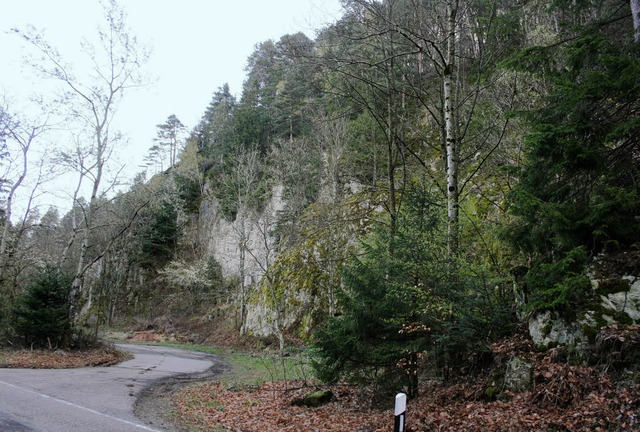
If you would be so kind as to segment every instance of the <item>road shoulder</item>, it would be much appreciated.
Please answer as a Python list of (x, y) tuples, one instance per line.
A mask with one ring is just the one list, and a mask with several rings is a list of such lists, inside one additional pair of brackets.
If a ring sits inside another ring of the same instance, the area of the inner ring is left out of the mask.
[(173, 415), (174, 408), (173, 403), (174, 395), (187, 385), (197, 382), (210, 381), (220, 377), (226, 372), (230, 370), (230, 366), (217, 356), (211, 355), (209, 358), (213, 364), (209, 369), (199, 372), (176, 375), (157, 379), (153, 382), (141, 390), (137, 397), (133, 407), (135, 416), (148, 425), (165, 430), (176, 431), (183, 431), (187, 430), (177, 422)]

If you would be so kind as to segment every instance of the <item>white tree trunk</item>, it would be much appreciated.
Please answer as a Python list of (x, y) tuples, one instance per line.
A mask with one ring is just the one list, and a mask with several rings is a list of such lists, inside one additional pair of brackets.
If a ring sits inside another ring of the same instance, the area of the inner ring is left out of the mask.
[(640, 43), (640, 0), (630, 0), (630, 4), (633, 17), (634, 33), (634, 39), (635, 43)]
[(450, 255), (457, 253), (458, 242), (459, 199), (458, 180), (458, 152), (456, 134), (456, 123), (453, 91), (456, 49), (456, 40), (458, 0), (448, 1), (447, 8), (447, 57), (443, 73), (443, 91), (444, 101), (443, 106), (445, 130), (446, 157), (447, 203), (448, 231), (448, 250)]

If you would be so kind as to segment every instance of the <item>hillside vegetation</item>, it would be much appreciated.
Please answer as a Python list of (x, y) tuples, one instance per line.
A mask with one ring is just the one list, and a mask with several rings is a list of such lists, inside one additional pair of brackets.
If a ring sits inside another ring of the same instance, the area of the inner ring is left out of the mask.
[[(105, 325), (160, 332), (186, 342), (271, 347), (284, 354), (291, 345), (309, 348), (317, 380), (330, 385), (357, 384), (371, 404), (385, 404), (399, 390), (414, 398), (433, 386), (477, 378), (479, 385), (442, 394), (463, 413), (476, 401), (497, 405), (515, 400), (510, 409), (531, 411), (507, 427), (504, 418), (480, 418), (481, 423), (447, 423), (449, 430), (588, 430), (631, 430), (638, 425), (638, 400), (624, 392), (637, 391), (640, 246), (640, 41), (632, 12), (638, 1), (446, 0), (346, 0), (342, 17), (310, 39), (301, 32), (258, 43), (247, 61), (247, 78), (238, 97), (222, 82), (196, 127), (188, 131), (174, 115), (158, 126), (157, 145), (150, 150), (148, 175), (142, 172), (126, 193), (75, 200), (73, 210), (61, 216), (54, 209), (20, 224), (6, 222), (0, 252), (0, 319), (3, 340), (14, 343), (76, 345)], [(69, 314), (54, 320), (62, 330), (54, 335), (38, 333), (15, 318), (50, 313), (52, 305), (29, 301), (43, 292), (37, 288), (60, 280), (67, 278)], [(425, 415), (416, 420), (428, 431), (442, 419)], [(580, 421), (559, 420), (565, 407)], [(611, 375), (599, 380), (592, 375), (605, 368)], [(542, 424), (534, 421), (547, 409), (551, 414)], [(599, 393), (613, 395), (606, 403), (596, 397)]]

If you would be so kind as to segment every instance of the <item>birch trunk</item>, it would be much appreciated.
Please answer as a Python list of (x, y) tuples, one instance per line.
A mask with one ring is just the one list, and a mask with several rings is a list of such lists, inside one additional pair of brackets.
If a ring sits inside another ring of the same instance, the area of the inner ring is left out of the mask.
[(459, 195), (458, 184), (458, 148), (456, 136), (456, 117), (454, 99), (453, 95), (456, 48), (457, 26), (456, 18), (458, 9), (458, 0), (448, 1), (447, 8), (447, 56), (443, 72), (443, 104), (446, 153), (447, 209), (448, 233), (448, 252), (450, 256), (456, 253), (458, 248)]
[(633, 17), (634, 33), (634, 39), (635, 43), (640, 43), (640, 0), (630, 0), (630, 4)]

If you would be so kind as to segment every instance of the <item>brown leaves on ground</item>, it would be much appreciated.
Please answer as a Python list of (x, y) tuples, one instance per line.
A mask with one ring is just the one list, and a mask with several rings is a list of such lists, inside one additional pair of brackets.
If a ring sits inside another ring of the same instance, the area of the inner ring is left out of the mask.
[(435, 383), (422, 389), (422, 396), (409, 403), (408, 410), (411, 431), (449, 431), (464, 432), (489, 431), (498, 432), (597, 431), (640, 431), (640, 387), (636, 381), (614, 383), (609, 374), (593, 367), (571, 364), (559, 353), (563, 349), (552, 349), (545, 353), (536, 352), (523, 339), (516, 337), (491, 346), (495, 359), (504, 360), (513, 356), (525, 357), (533, 362), (533, 385), (530, 391), (515, 393), (503, 390), (497, 400), (487, 402), (485, 390), (487, 386), (487, 378), (477, 377), (466, 382), (448, 386)]
[[(472, 392), (463, 385), (445, 386), (434, 384), (423, 387), (421, 396), (409, 402), (407, 408), (407, 430), (412, 432), (433, 431), (486, 432), (607, 431), (640, 431), (640, 420), (638, 416), (640, 390), (615, 392), (608, 384), (606, 377), (601, 381), (592, 376), (589, 384), (580, 391), (593, 386), (589, 391), (565, 406), (557, 405), (552, 400), (540, 398), (540, 394), (553, 394), (555, 385), (549, 381), (536, 385), (536, 390), (510, 396), (502, 401), (487, 402), (467, 399)], [(203, 431), (222, 429), (237, 432), (283, 432), (288, 431), (307, 432), (334, 431), (387, 432), (393, 430), (393, 409), (379, 410), (367, 408), (368, 404), (358, 399), (355, 387), (332, 386), (337, 400), (318, 408), (306, 408), (292, 405), (292, 401), (314, 389), (302, 386), (293, 390), (287, 390), (283, 383), (269, 383), (255, 388), (236, 390), (222, 383), (212, 382), (188, 387), (179, 394), (175, 402), (178, 419), (182, 422)], [(562, 397), (566, 397), (566, 387), (562, 385), (556, 389)], [(577, 390), (572, 382), (572, 392)]]
[(127, 338), (130, 342), (163, 342), (167, 339), (161, 334), (157, 333), (154, 331), (138, 331), (133, 335)]
[(266, 383), (258, 387), (241, 389), (228, 388), (228, 384), (214, 382), (189, 386), (179, 394), (175, 402), (177, 414), (181, 421), (204, 430), (216, 430), (216, 427), (222, 427), (231, 431), (267, 431), (274, 432), (297, 431), (328, 431), (388, 432), (393, 429), (393, 411), (369, 409), (358, 400), (355, 387), (337, 386), (332, 387), (336, 400), (317, 408), (308, 408), (291, 405), (294, 401), (315, 389), (300, 382), (290, 382)]
[[(640, 388), (636, 379), (615, 383), (609, 374), (593, 367), (570, 364), (556, 349), (544, 353), (536, 352), (528, 340), (516, 337), (491, 346), (494, 362), (500, 365), (513, 356), (521, 356), (533, 362), (533, 386), (531, 390), (517, 394), (502, 388), (496, 400), (488, 400), (485, 390), (489, 384), (492, 371), (483, 376), (477, 375), (450, 385), (435, 382), (425, 382), (421, 388), (420, 396), (407, 403), (407, 432), (449, 431), (464, 432), (483, 432), (612, 431), (623, 432), (640, 430)], [(393, 409), (380, 410), (369, 408), (369, 403), (359, 398), (355, 387), (335, 386), (331, 388), (336, 398), (330, 403), (318, 408), (306, 408), (292, 405), (292, 401), (315, 389), (292, 381), (287, 383), (267, 384), (253, 388), (234, 389), (223, 383), (210, 383), (194, 385), (183, 390), (176, 399), (176, 414), (179, 420), (199, 430), (223, 430), (247, 432), (314, 431), (393, 431)]]
[(55, 369), (101, 366), (107, 366), (118, 363), (131, 357), (126, 353), (122, 352), (111, 347), (101, 347), (77, 351), (49, 350), (26, 350), (4, 349), (0, 350), (0, 367), (5, 368)]
[(616, 391), (608, 385), (606, 376), (601, 380), (593, 376), (586, 385), (579, 385), (575, 382), (567, 384), (562, 383), (562, 377), (575, 376), (572, 372), (563, 370), (558, 376), (554, 374), (560, 370), (554, 368), (540, 373), (552, 373), (549, 379), (536, 384), (533, 391), (516, 394), (505, 393), (503, 400), (489, 402), (465, 399), (465, 395), (470, 393), (460, 386), (446, 387), (437, 386), (427, 389), (428, 393), (411, 402), (408, 408), (411, 431), (479, 431), (512, 432), (528, 431), (533, 432), (560, 431), (640, 431), (640, 419), (638, 415), (640, 389)]

